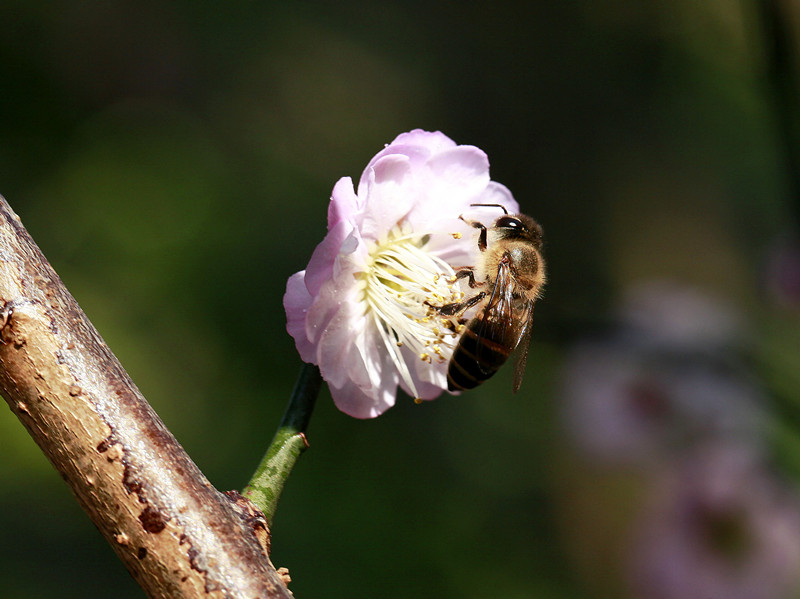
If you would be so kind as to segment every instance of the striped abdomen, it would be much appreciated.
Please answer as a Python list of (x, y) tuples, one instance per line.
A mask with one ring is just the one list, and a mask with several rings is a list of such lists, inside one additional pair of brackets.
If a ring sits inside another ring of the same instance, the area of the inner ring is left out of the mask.
[[(496, 336), (488, 335), (485, 326), (481, 337), (478, 332), (482, 325), (482, 319), (479, 315), (468, 322), (450, 360), (448, 370), (448, 390), (453, 391), (466, 390), (476, 387), (492, 376), (507, 359), (514, 348), (507, 345), (508, 335), (502, 335)], [(499, 332), (498, 327), (493, 329)]]

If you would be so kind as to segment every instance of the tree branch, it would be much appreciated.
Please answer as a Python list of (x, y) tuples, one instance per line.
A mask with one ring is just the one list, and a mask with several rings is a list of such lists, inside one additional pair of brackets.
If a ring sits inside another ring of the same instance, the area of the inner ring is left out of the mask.
[(168, 598), (212, 597), (285, 598), (292, 596), (268, 558), (268, 532), (263, 514), (238, 493), (223, 494), (215, 490), (156, 415), (58, 277), (4, 199), (0, 198), (0, 392), (47, 457), (72, 489), (78, 501), (149, 597)]

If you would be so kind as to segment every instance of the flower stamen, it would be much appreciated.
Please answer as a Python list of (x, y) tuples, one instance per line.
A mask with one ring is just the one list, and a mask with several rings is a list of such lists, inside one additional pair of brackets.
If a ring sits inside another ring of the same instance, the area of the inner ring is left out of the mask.
[(447, 361), (455, 345), (450, 333), (454, 325), (447, 320), (433, 314), (426, 302), (444, 303), (456, 301), (461, 292), (455, 283), (455, 273), (448, 263), (434, 255), (425, 248), (430, 237), (402, 231), (398, 226), (371, 249), (367, 272), (363, 273), (367, 311), (373, 320), (385, 346), (404, 383), (415, 397), (419, 395), (407, 361), (413, 357), (427, 364), (432, 364), (431, 346), (438, 362)]

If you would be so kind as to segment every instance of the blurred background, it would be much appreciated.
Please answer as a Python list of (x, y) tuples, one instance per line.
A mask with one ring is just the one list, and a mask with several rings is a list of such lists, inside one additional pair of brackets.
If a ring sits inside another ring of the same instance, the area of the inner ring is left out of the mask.
[[(800, 596), (800, 251), (797, 244), (800, 104), (793, 104), (800, 45), (800, 7), (790, 0), (603, 0), (568, 2), (283, 2), (1, 1), (0, 6), (0, 190), (157, 412), (218, 489), (242, 489), (266, 448), (301, 366), (280, 305), (287, 277), (301, 269), (324, 234), (327, 200), (338, 177), (358, 178), (368, 159), (398, 134), (417, 127), (438, 131), (488, 152), (493, 174), (544, 227), (550, 283), (537, 307), (527, 376), (520, 394), (512, 396), (510, 367), (476, 391), (415, 406), (407, 396), (378, 420), (358, 421), (338, 412), (324, 390), (309, 428), (310, 445), (288, 483), (273, 528), (273, 562), (289, 568), (296, 597), (579, 598), (767, 598)], [(144, 596), (9, 410), (0, 410), (0, 596), (5, 598), (140, 597)]]

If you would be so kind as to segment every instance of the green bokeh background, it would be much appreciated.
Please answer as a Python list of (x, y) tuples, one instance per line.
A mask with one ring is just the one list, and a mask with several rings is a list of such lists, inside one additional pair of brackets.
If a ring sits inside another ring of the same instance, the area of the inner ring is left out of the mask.
[[(766, 79), (764, 44), (755, 0), (606, 0), (563, 2), (293, 2), (1, 1), (0, 13), (0, 190), (145, 395), (214, 485), (221, 490), (242, 488), (265, 450), (301, 365), (286, 330), (281, 301), (287, 277), (303, 267), (325, 231), (326, 204), (333, 185), (343, 175), (357, 179), (370, 157), (400, 132), (419, 127), (444, 132), (458, 142), (480, 146), (491, 157), (492, 173), (545, 228), (551, 282), (537, 310), (528, 374), (520, 395), (512, 396), (508, 371), (471, 393), (414, 406), (407, 396), (378, 420), (358, 421), (337, 412), (324, 390), (308, 432), (311, 444), (288, 484), (273, 529), (273, 562), (290, 569), (297, 597), (557, 598), (614, 596), (617, 574), (600, 559), (581, 558), (581, 531), (565, 522), (558, 492), (565, 470), (555, 391), (565, 335), (602, 316), (628, 283), (668, 277), (729, 299), (756, 323), (765, 351), (779, 352), (790, 373), (799, 365), (797, 313), (778, 311), (761, 291), (761, 271), (771, 243), (792, 231), (793, 214)], [(10, 411), (0, 409), (0, 596), (11, 599), (143, 596)], [(587, 477), (587, 494), (597, 493), (597, 510), (621, 499)], [(800, 12), (789, 13), (789, 29), (800, 31)], [(791, 375), (783, 389), (800, 391)]]

